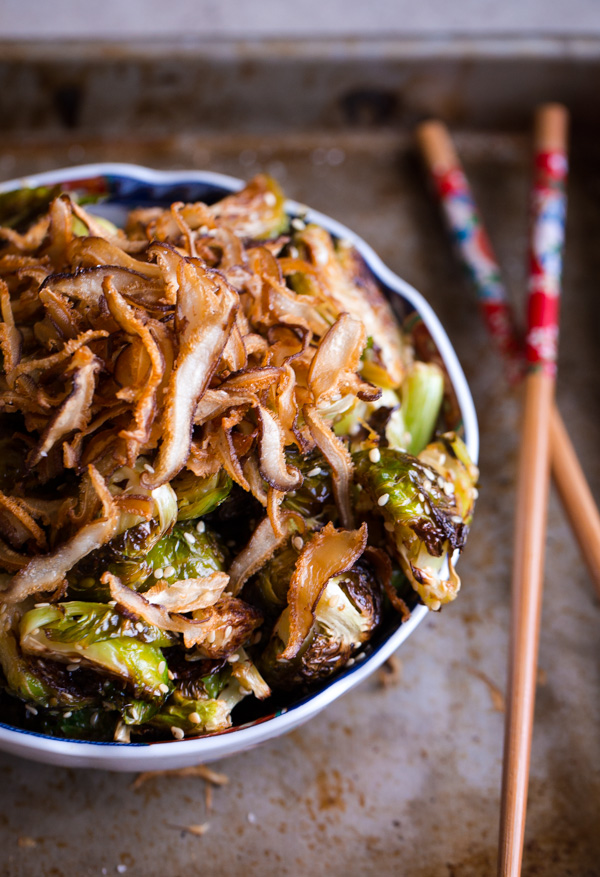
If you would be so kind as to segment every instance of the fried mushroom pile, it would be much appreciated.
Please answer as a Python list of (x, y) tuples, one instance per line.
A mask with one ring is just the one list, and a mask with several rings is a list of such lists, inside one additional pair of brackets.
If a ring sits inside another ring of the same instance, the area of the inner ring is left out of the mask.
[(230, 726), (232, 708), (250, 693), (264, 700), (271, 689), (318, 683), (339, 669), (373, 636), (385, 611), (409, 612), (400, 594), (408, 581), (431, 609), (455, 597), (460, 583), (448, 558), (464, 543), (473, 508), (477, 472), (457, 435), (449, 434), (428, 445), (440, 416), (445, 380), (438, 366), (416, 361), (381, 291), (354, 249), (319, 227), (285, 215), (283, 194), (271, 179), (259, 175), (242, 190), (211, 205), (196, 203), (132, 210), (123, 230), (86, 210), (67, 194), (59, 194), (22, 227), (0, 227), (0, 405), (2, 454), (0, 464), (0, 662), (6, 702), (22, 704), (24, 720), (50, 734), (127, 742), (131, 736), (182, 736), (216, 732)]

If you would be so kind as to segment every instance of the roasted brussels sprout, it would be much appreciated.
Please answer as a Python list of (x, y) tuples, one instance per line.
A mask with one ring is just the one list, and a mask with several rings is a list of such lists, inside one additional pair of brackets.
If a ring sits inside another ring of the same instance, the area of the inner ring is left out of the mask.
[[(425, 604), (432, 609), (439, 609), (441, 605), (454, 599), (460, 587), (460, 580), (452, 567), (452, 552), (464, 546), (476, 492), (477, 469), (469, 460), (465, 446), (457, 436), (449, 434), (423, 452), (427, 464), (420, 459), (389, 447), (354, 454), (357, 480), (364, 490), (370, 508), (383, 516), (386, 529), (394, 535), (394, 545), (404, 571)], [(457, 505), (456, 489), (460, 485), (462, 501)], [(448, 455), (452, 455), (453, 469), (448, 469)], [(449, 574), (444, 577), (444, 563), (448, 561)]]
[[(174, 672), (177, 687), (157, 714), (152, 718), (151, 723), (154, 727), (165, 729), (176, 736), (194, 736), (202, 733), (221, 731), (231, 726), (231, 711), (248, 694), (253, 693), (260, 698), (267, 697), (271, 691), (243, 649), (239, 649), (235, 656), (236, 660), (221, 665), (207, 676), (201, 676), (202, 669), (194, 675), (194, 670), (182, 671), (181, 664)], [(211, 662), (203, 661), (200, 666), (205, 667)]]
[(148, 529), (146, 524), (140, 524), (115, 539), (104, 548), (91, 555), (68, 574), (70, 596), (81, 595), (90, 598), (110, 600), (108, 587), (99, 583), (102, 573), (107, 570), (118, 576), (123, 583), (137, 590), (145, 591), (160, 581), (173, 582), (183, 579), (200, 577), (225, 568), (226, 550), (214, 533), (203, 524), (187, 521), (176, 525), (171, 533), (155, 543), (150, 535), (150, 548), (146, 550)]
[(20, 624), (20, 646), (24, 654), (42, 656), (70, 664), (81, 664), (108, 676), (119, 679), (140, 699), (162, 698), (172, 687), (169, 681), (166, 662), (160, 648), (174, 644), (174, 637), (140, 621), (134, 623), (109, 605), (74, 601), (35, 608), (24, 614)]
[(287, 493), (282, 503), (282, 508), (300, 513), (309, 529), (314, 529), (329, 520), (335, 520), (337, 514), (334, 500), (330, 467), (321, 455), (317, 453), (313, 453), (303, 456), (295, 450), (287, 450), (286, 459), (289, 464), (299, 469), (303, 476), (301, 486)]
[(285, 609), (279, 617), (268, 645), (258, 661), (258, 668), (272, 688), (284, 688), (292, 685), (317, 683), (327, 678), (346, 663), (349, 659), (372, 635), (381, 619), (382, 605), (382, 588), (370, 566), (359, 561), (349, 572), (330, 578), (314, 610), (314, 623), (298, 654), (294, 659), (287, 661), (280, 657), (287, 644), (289, 636), (289, 608)]
[(178, 510), (178, 521), (196, 519), (208, 514), (216, 509), (228, 496), (231, 490), (232, 482), (228, 474), (223, 469), (214, 475), (204, 478), (199, 478), (187, 469), (173, 480), (172, 485), (177, 496)]

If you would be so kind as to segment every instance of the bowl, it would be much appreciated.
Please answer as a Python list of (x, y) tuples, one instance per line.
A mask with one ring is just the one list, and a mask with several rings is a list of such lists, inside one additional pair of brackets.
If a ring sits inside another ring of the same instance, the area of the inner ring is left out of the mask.
[[(97, 768), (116, 771), (142, 771), (178, 768), (208, 762), (241, 752), (296, 728), (363, 681), (387, 660), (422, 621), (429, 611), (422, 605), (415, 605), (408, 620), (401, 624), (398, 615), (388, 618), (357, 661), (309, 694), (269, 700), (254, 710), (255, 715), (244, 715), (241, 724), (217, 734), (189, 739), (147, 743), (92, 742), (50, 737), (0, 722), (0, 750), (43, 763), (72, 767)], [(101, 200), (87, 209), (118, 223), (129, 209), (137, 206), (166, 205), (176, 201), (204, 201), (211, 203), (244, 185), (242, 180), (212, 172), (196, 171), (163, 172), (126, 164), (95, 164), (57, 170), (0, 184), (0, 193), (23, 187), (62, 185), (64, 189), (99, 196)], [(476, 462), (478, 455), (478, 426), (472, 397), (455, 352), (439, 320), (426, 300), (411, 286), (386, 267), (369, 245), (347, 227), (325, 215), (288, 200), (286, 207), (290, 215), (299, 215), (324, 227), (336, 238), (348, 240), (356, 247), (391, 303), (399, 321), (418, 333), (421, 341), (436, 349), (448, 375), (455, 400), (456, 421), (451, 428), (460, 428), (472, 459)]]

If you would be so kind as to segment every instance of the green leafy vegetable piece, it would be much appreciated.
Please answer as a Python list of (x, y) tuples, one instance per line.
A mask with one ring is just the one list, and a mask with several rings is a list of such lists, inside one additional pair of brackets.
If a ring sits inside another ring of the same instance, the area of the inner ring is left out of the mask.
[[(447, 466), (447, 455), (459, 439), (450, 433), (440, 445), (446, 449), (446, 455), (440, 453), (439, 447), (428, 446), (426, 462), (409, 454), (390, 448), (379, 448), (379, 459), (374, 463), (368, 450), (355, 453), (356, 478), (364, 490), (373, 510), (381, 514), (393, 535), (393, 543), (405, 573), (427, 606), (432, 609), (439, 609), (442, 604), (454, 599), (460, 586), (460, 581), (452, 566), (451, 555), (455, 549), (461, 549), (465, 544), (474, 499), (477, 470), (469, 460), (468, 466), (451, 453), (457, 467), (451, 471)], [(455, 493), (458, 475), (463, 479), (461, 483), (471, 496), (470, 504), (457, 505)], [(444, 578), (443, 569), (448, 560), (449, 575)]]
[(187, 469), (173, 481), (172, 485), (177, 495), (178, 509), (178, 520), (182, 521), (199, 518), (213, 511), (229, 496), (232, 486), (232, 480), (222, 468), (217, 474), (204, 478), (199, 478)]
[(107, 605), (76, 601), (35, 608), (25, 614), (20, 625), (20, 644), (23, 652), (66, 662), (78, 661), (102, 674), (120, 679), (132, 690), (136, 698), (143, 699), (163, 698), (171, 687), (169, 682), (166, 662), (159, 647), (173, 645), (174, 637), (140, 621), (135, 623)]

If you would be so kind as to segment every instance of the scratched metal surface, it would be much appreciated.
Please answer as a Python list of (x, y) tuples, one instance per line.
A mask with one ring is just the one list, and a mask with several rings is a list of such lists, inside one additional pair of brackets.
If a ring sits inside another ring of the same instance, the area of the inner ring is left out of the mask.
[[(173, 134), (163, 139), (80, 141), (75, 133), (44, 141), (42, 133), (26, 142), (0, 141), (1, 178), (85, 161), (124, 160), (159, 167), (203, 167), (245, 177), (263, 168), (279, 177), (289, 195), (341, 219), (369, 241), (391, 268), (424, 292), (445, 325), (470, 382), (481, 426), (481, 495), (470, 540), (459, 567), (464, 587), (456, 603), (428, 619), (399, 651), (401, 679), (386, 688), (374, 677), (297, 732), (213, 766), (228, 775), (228, 784), (214, 790), (212, 809), (208, 811), (203, 780), (190, 778), (153, 779), (134, 791), (133, 776), (55, 769), (0, 755), (0, 873), (9, 877), (65, 877), (125, 873), (130, 877), (178, 877), (182, 875), (299, 875), (405, 874), (414, 877), (478, 877), (494, 873), (502, 744), (514, 482), (519, 404), (505, 389), (469, 291), (453, 258), (406, 134), (371, 130), (360, 132), (248, 135), (243, 138)], [(599, 606), (554, 493), (549, 510), (548, 551), (524, 875), (600, 875), (600, 787)], [(600, 493), (598, 430), (600, 173), (584, 128), (577, 136), (573, 153), (558, 400), (597, 497)], [(528, 168), (527, 137), (523, 134), (479, 133), (463, 128), (458, 143), (512, 289), (517, 297), (523, 286)], [(203, 838), (182, 831), (181, 827), (210, 823)]]

